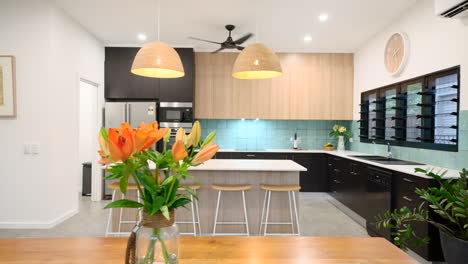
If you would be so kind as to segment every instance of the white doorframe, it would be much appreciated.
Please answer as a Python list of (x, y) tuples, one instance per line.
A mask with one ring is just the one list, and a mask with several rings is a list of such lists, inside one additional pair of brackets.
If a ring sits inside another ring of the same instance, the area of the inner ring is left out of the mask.
[(96, 87), (97, 99), (96, 109), (96, 113), (97, 117), (96, 118), (97, 122), (95, 125), (96, 136), (93, 139), (93, 143), (96, 147), (96, 154), (92, 162), (91, 190), (91, 201), (100, 201), (102, 198), (102, 178), (103, 176), (101, 166), (97, 163), (100, 159), (100, 157), (97, 153), (99, 147), (98, 140), (98, 134), (99, 130), (102, 126), (103, 122), (102, 117), (102, 111), (104, 103), (103, 102), (104, 94), (103, 87), (97, 83), (81, 77), (80, 76), (79, 81)]

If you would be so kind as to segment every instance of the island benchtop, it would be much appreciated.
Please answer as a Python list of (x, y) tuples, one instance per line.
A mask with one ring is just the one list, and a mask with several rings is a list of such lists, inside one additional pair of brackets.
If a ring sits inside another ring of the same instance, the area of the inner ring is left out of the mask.
[[(189, 168), (190, 171), (275, 171), (294, 172), (307, 171), (306, 168), (291, 160), (268, 160), (236, 159), (211, 159), (202, 164), (198, 166), (194, 166)], [(150, 169), (153, 170), (155, 169), (155, 165), (150, 163)]]
[[(294, 172), (307, 171), (306, 168), (291, 160), (268, 160), (236, 159), (211, 159), (202, 164), (198, 166), (194, 166), (189, 168), (190, 171), (275, 171)], [(155, 169), (155, 163), (148, 163), (151, 170)]]
[(291, 160), (267, 160), (237, 159), (211, 159), (198, 166), (188, 168), (193, 171), (198, 170), (202, 171), (205, 170), (209, 170), (240, 171), (295, 171), (299, 172), (308, 170), (306, 168)]

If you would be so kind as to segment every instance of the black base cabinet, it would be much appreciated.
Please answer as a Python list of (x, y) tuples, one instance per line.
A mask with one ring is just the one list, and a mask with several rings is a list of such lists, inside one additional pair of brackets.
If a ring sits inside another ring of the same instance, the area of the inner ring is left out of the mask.
[[(333, 197), (365, 219), (368, 223), (368, 233), (372, 236), (381, 236), (386, 238), (391, 241), (392, 239), (389, 230), (376, 230), (371, 223), (375, 221), (376, 212), (383, 213), (384, 209), (391, 210), (404, 207), (413, 208), (417, 208), (423, 200), (414, 192), (416, 188), (426, 188), (430, 186), (437, 186), (437, 183), (433, 180), (371, 166), (367, 164), (330, 155), (327, 155), (326, 159), (328, 183), (328, 192)], [(443, 261), (443, 256), (439, 236), (438, 229), (428, 223), (412, 223), (413, 228), (418, 235), (422, 237), (429, 236), (431, 242), (427, 245), (421, 247), (417, 247), (411, 244), (409, 248), (428, 261)], [(432, 217), (437, 219), (437, 215), (431, 213)], [(429, 209), (427, 205), (425, 209)]]
[[(394, 176), (394, 182), (392, 194), (392, 204), (394, 209), (399, 209), (405, 207), (410, 208), (408, 209), (418, 208), (424, 200), (415, 193), (415, 189), (418, 188), (424, 189), (429, 187), (433, 187), (437, 186), (437, 182), (435, 180), (418, 177), (398, 172)], [(419, 247), (413, 245), (413, 240), (409, 240), (409, 248), (425, 259), (431, 261), (442, 261), (444, 260), (441, 246), (438, 229), (432, 225), (421, 222), (415, 222), (410, 224), (419, 237), (424, 237), (428, 236), (431, 242), (427, 245), (423, 245)], [(436, 219), (439, 217), (433, 213), (429, 213), (432, 219)], [(425, 203), (424, 209), (429, 210), (427, 203)]]
[(303, 166), (308, 170), (300, 173), (300, 183), (302, 192), (326, 192), (328, 188), (327, 177), (326, 155), (317, 153), (294, 153), (290, 155), (290, 159)]

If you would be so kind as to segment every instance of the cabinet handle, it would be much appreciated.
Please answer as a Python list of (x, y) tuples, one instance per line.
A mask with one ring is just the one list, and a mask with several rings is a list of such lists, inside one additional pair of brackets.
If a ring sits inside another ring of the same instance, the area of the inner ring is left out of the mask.
[(335, 172), (342, 172), (338, 169), (334, 169)]
[(245, 156), (250, 157), (255, 157), (255, 155), (253, 154), (248, 154)]
[(413, 183), (415, 182), (407, 178), (403, 178), (403, 181), (411, 183)]
[(341, 182), (337, 180), (333, 180), (335, 183), (340, 184), (341, 184)]
[(332, 167), (331, 166), (333, 165), (329, 163), (328, 166)]
[(414, 201), (406, 196), (403, 196), (402, 198), (407, 201), (409, 202), (413, 202)]

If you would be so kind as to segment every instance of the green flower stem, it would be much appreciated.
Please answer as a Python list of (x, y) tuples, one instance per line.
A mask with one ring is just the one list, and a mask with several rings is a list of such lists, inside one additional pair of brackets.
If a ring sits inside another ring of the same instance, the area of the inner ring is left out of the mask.
[(170, 259), (165, 243), (162, 238), (161, 233), (162, 229), (160, 228), (154, 228), (152, 233), (152, 237), (153, 236), (157, 238), (157, 240), (151, 239), (148, 245), (147, 252), (144, 259), (143, 260), (140, 264), (151, 264), (154, 262), (156, 241), (159, 241), (161, 245), (161, 248), (165, 263), (170, 263)]
[(154, 229), (153, 232), (153, 234), (157, 237), (161, 244), (161, 247), (165, 262), (166, 263), (170, 263), (170, 258), (168, 253), (167, 250), (165, 243), (162, 238), (161, 235), (161, 229)]

